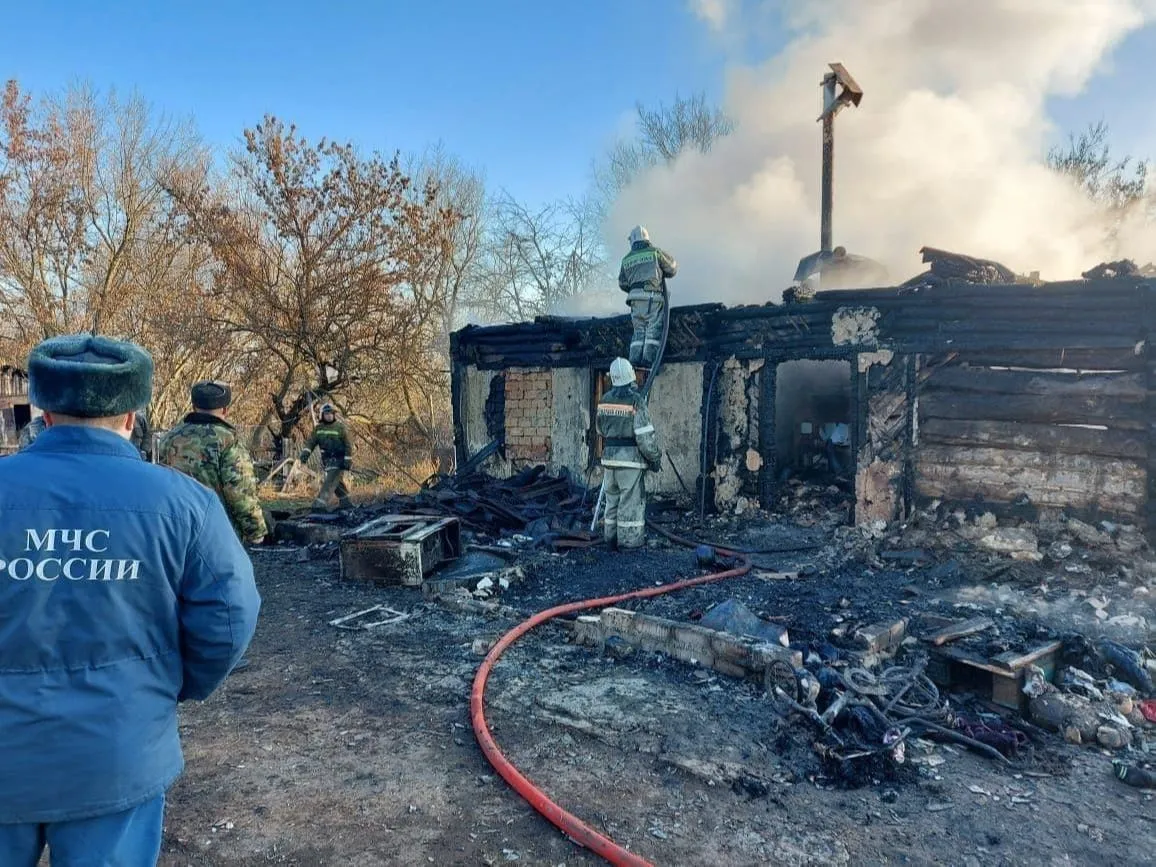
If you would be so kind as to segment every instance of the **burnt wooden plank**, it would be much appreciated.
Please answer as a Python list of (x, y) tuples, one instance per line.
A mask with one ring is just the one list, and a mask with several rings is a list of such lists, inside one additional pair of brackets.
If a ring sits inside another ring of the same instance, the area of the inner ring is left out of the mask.
[(696, 487), (700, 512), (713, 512), (715, 507), (714, 498), (715, 489), (713, 468), (717, 462), (718, 450), (718, 440), (721, 430), (719, 421), (722, 386), (721, 380), (722, 362), (716, 361), (703, 365), (703, 401), (700, 407), (700, 413), (703, 419), (702, 436), (702, 459)]
[(763, 461), (760, 471), (760, 503), (764, 509), (770, 509), (775, 501), (777, 492), (777, 482), (781, 459), (777, 449), (776, 413), (777, 379), (778, 365), (766, 361), (762, 369), (760, 381), (759, 418), (758, 432), (759, 436), (759, 450)]
[(884, 307), (875, 307), (882, 323), (901, 323), (905, 321), (935, 321), (946, 327), (987, 330), (1006, 330), (1011, 327), (1026, 324), (1039, 329), (1071, 330), (1085, 324), (1101, 327), (1114, 325), (1131, 329), (1142, 326), (1142, 307), (1137, 304), (1107, 306), (1102, 302), (1090, 302), (1083, 305), (1041, 306), (1004, 306), (990, 301), (972, 305), (914, 304), (900, 304)]
[(979, 633), (994, 626), (994, 621), (987, 617), (978, 617), (949, 625), (927, 636), (926, 640), (935, 646), (939, 647), (952, 641)]
[(877, 329), (881, 337), (916, 337), (920, 335), (934, 335), (943, 340), (974, 340), (998, 338), (1002, 341), (1012, 338), (1024, 340), (1031, 338), (1052, 345), (1065, 346), (1064, 340), (1077, 345), (1085, 345), (1092, 340), (1109, 341), (1108, 345), (1133, 345), (1144, 337), (1136, 316), (1105, 319), (1082, 319), (1078, 317), (1061, 320), (1025, 317), (1017, 320), (1007, 317), (995, 320), (986, 316), (992, 311), (977, 311), (970, 319), (947, 319), (930, 310), (923, 316), (911, 315), (914, 311), (906, 311), (901, 315), (882, 318)]
[(920, 442), (928, 444), (953, 446), (988, 447), (1046, 454), (1050, 453), (1081, 454), (1142, 460), (1148, 456), (1148, 438), (1140, 432), (1026, 423), (1021, 422), (928, 418), (921, 423), (919, 430)]
[(1146, 498), (1146, 468), (1138, 462), (1081, 455), (1046, 455), (996, 449), (979, 449), (924, 445), (920, 449), (916, 469), (916, 487), (921, 495), (947, 499), (967, 500), (977, 497), (998, 502), (1013, 502), (1019, 495), (1025, 495), (1037, 506), (1062, 507), (1070, 505), (1132, 514), (1142, 508)]
[(1133, 351), (1138, 341), (1137, 336), (1128, 334), (1088, 335), (1069, 333), (1035, 334), (1025, 331), (990, 333), (970, 335), (946, 335), (926, 330), (912, 329), (904, 332), (880, 332), (880, 341), (885, 347), (930, 354), (948, 351), (965, 352), (969, 351), (1046, 350), (1097, 350), (1108, 349)]
[(948, 391), (930, 391), (921, 395), (919, 401), (920, 419), (936, 418), (949, 419), (975, 419), (995, 421), (1016, 421), (1032, 423), (1087, 424), (1102, 425), (1110, 429), (1143, 430), (1148, 425), (1144, 405), (1114, 397), (1098, 396), (1075, 397), (1062, 395), (979, 395)]
[(455, 467), (460, 467), (468, 460), (466, 437), (464, 427), (466, 415), (464, 404), (464, 387), (467, 374), (465, 365), (458, 360), (458, 347), (456, 343), (456, 335), (450, 334), (451, 354), (451, 374), (450, 381), (454, 452), (455, 456)]
[[(916, 502), (925, 505), (932, 503), (948, 503), (963, 509), (972, 508), (976, 513), (991, 512), (1001, 517), (1032, 521), (1038, 520), (1038, 509), (1062, 509), (1067, 515), (1087, 520), (1103, 517), (1123, 518), (1144, 523), (1143, 496), (1121, 496), (1054, 489), (1046, 485), (1036, 488), (1008, 484), (989, 475), (982, 477), (969, 473), (949, 480), (929, 478), (924, 468), (917, 468), (915, 482)], [(1022, 503), (1022, 496), (1030, 498), (1027, 504)]]
[(1038, 350), (1023, 350), (1009, 349), (986, 351), (966, 351), (958, 353), (957, 362), (980, 366), (1000, 366), (1047, 369), (1064, 368), (1082, 370), (1121, 370), (1136, 371), (1144, 369), (1145, 362), (1143, 354), (1133, 348), (1089, 350), (1063, 348)]
[(1146, 374), (1136, 373), (1106, 374), (1077, 374), (1056, 372), (999, 370), (978, 367), (948, 366), (933, 371), (925, 383), (925, 389), (952, 389), (963, 392), (1014, 395), (1059, 395), (1067, 397), (1103, 396), (1120, 398), (1132, 402), (1142, 402), (1147, 396)]
[(1031, 664), (1036, 663), (1044, 657), (1058, 653), (1063, 648), (1063, 642), (1058, 640), (1043, 644), (1031, 650), (1024, 652), (1011, 650), (993, 657), (992, 661), (999, 666), (1011, 671), (1018, 671)]
[(913, 513), (915, 492), (915, 430), (916, 426), (915, 409), (920, 372), (920, 356), (909, 354), (903, 357), (905, 372), (904, 390), (906, 395), (902, 453), (903, 475), (902, 488), (905, 518)]

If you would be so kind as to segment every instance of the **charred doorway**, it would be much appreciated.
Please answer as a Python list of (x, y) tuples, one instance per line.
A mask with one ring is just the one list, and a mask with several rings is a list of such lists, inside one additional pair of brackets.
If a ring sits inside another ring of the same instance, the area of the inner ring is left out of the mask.
[(845, 359), (804, 359), (780, 362), (776, 365), (774, 380), (774, 488), (780, 505), (790, 508), (799, 497), (805, 496), (822, 502), (822, 507), (833, 508), (849, 505), (853, 499), (855, 471), (856, 414), (854, 410), (852, 365)]

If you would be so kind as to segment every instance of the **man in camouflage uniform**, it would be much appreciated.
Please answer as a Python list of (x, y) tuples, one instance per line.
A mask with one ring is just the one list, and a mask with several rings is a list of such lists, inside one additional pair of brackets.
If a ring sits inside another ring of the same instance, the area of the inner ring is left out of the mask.
[(646, 399), (636, 386), (634, 369), (626, 359), (618, 358), (609, 366), (612, 388), (601, 397), (597, 409), (597, 431), (603, 439), (601, 463), (604, 475), (604, 539), (612, 548), (635, 549), (644, 544), (646, 497), (644, 479), (647, 470), (658, 472), (661, 466), (661, 454), (648, 411)]
[(339, 508), (348, 510), (352, 505), (344, 479), (344, 473), (352, 468), (353, 448), (345, 425), (337, 420), (334, 408), (330, 403), (321, 407), (321, 419), (300, 453), (299, 460), (304, 464), (315, 448), (319, 448), (326, 473), (321, 488), (313, 504), (314, 509), (327, 509), (330, 497), (336, 494)]
[(619, 288), (628, 294), (627, 301), (631, 311), (633, 334), (629, 350), (629, 361), (633, 366), (638, 367), (643, 379), (655, 362), (660, 346), (667, 302), (665, 280), (674, 277), (677, 271), (677, 264), (673, 257), (651, 243), (648, 231), (642, 226), (637, 226), (630, 232), (631, 251), (622, 259), (619, 277)]
[(197, 480), (217, 493), (239, 538), (247, 544), (260, 544), (267, 534), (267, 524), (257, 492), (257, 483), (251, 458), (236, 430), (225, 418), (231, 401), (231, 390), (223, 383), (206, 381), (195, 384), (190, 391), (194, 411), (185, 416), (183, 422), (164, 435), (158, 445), (158, 462), (174, 468)]

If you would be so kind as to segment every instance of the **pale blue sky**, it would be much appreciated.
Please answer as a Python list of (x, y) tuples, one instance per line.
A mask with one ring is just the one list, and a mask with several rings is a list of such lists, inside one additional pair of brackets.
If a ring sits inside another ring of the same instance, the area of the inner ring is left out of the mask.
[[(207, 0), (198, 3), (131, 0), (9, 3), (0, 34), (0, 78), (16, 78), (34, 92), (85, 79), (100, 88), (136, 89), (160, 109), (179, 116), (193, 115), (208, 141), (225, 147), (237, 143), (240, 131), (270, 111), (296, 123), (307, 136), (349, 139), (366, 149), (413, 151), (438, 141), (486, 174), (489, 184), (534, 202), (584, 191), (591, 161), (626, 124), (636, 100), (652, 103), (703, 88), (716, 97), (721, 93), (726, 55), (683, 0), (487, 0), (393, 0), (323, 3)], [(1121, 150), (1156, 156), (1156, 111), (1143, 83), (1156, 49), (1156, 33), (1151, 29), (1133, 35), (1116, 54), (1113, 73), (1100, 78), (1080, 98), (1055, 102), (1053, 114), (1061, 128), (1078, 128), (1093, 120), (1106, 119)], [(750, 57), (765, 57), (779, 36), (772, 32), (744, 47)]]

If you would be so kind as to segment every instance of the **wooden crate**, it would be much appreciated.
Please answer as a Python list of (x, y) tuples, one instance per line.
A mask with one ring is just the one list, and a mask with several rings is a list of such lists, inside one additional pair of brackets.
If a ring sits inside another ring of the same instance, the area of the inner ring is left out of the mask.
[(1058, 654), (1062, 646), (1062, 641), (1052, 641), (1022, 651), (1011, 651), (986, 659), (968, 651), (948, 646), (932, 649), (927, 672), (929, 677), (940, 686), (973, 689), (999, 705), (1020, 711), (1026, 710), (1027, 698), (1022, 691), (1028, 665), (1040, 666), (1049, 682), (1054, 678)]
[(462, 555), (462, 546), (459, 519), (409, 515), (385, 515), (344, 534), (340, 544), (341, 575), (343, 579), (395, 585), (420, 586), (425, 577), (441, 565)]

